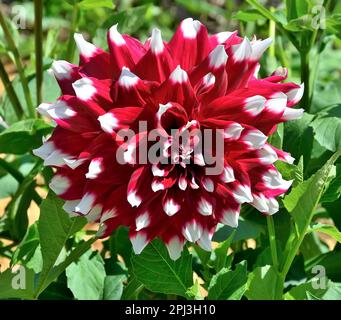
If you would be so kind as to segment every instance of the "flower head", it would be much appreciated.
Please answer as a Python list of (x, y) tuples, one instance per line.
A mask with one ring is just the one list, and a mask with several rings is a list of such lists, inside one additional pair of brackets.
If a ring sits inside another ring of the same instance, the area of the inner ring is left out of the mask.
[[(51, 137), (33, 153), (44, 159), (44, 164), (55, 168), (56, 172), (50, 184), (51, 189), (65, 201), (64, 210), (85, 216), (90, 220), (100, 222), (99, 236), (105, 237), (120, 225), (128, 226), (134, 250), (138, 254), (155, 237), (161, 238), (165, 243), (173, 260), (178, 258), (186, 241), (195, 242), (205, 249), (210, 250), (212, 236), (218, 223), (237, 227), (241, 204), (248, 203), (264, 214), (272, 214), (278, 211), (277, 196), (286, 192), (292, 182), (283, 180), (273, 163), (278, 160), (293, 162), (292, 156), (267, 144), (267, 138), (276, 128), (277, 124), (300, 117), (303, 110), (291, 108), (302, 98), (303, 86), (281, 82), (287, 78), (287, 69), (279, 68), (268, 78), (258, 79), (259, 59), (270, 44), (270, 39), (250, 41), (239, 37), (236, 32), (223, 32), (210, 36), (205, 27), (198, 21), (189, 18), (182, 21), (174, 36), (168, 43), (162, 40), (160, 29), (153, 29), (151, 37), (144, 45), (131, 36), (119, 34), (116, 24), (108, 32), (109, 53), (96, 47), (76, 33), (75, 40), (80, 53), (80, 65), (76, 66), (64, 61), (53, 62), (52, 70), (64, 94), (53, 104), (43, 104), (38, 107), (39, 112), (53, 119), (56, 125)], [(151, 159), (145, 155), (158, 145), (158, 150)]]

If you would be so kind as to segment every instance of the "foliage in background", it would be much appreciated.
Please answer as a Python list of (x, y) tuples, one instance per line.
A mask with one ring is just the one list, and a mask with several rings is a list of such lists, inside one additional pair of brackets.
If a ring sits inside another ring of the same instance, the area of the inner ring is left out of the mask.
[[(26, 290), (14, 290), (11, 285), (14, 274), (9, 268), (0, 274), (0, 298), (39, 299), (160, 299), (168, 298), (187, 299), (341, 299), (341, 164), (340, 160), (341, 134), (341, 3), (336, 0), (237, 1), (169, 0), (116, 0), (76, 0), (48, 1), (21, 1), (1, 6), (0, 23), (0, 75), (5, 89), (0, 104), (0, 199), (10, 199), (0, 219), (0, 258), (10, 259), (11, 265), (26, 266)], [(50, 192), (44, 201), (40, 195), (46, 194), (51, 174), (31, 152), (51, 130), (52, 125), (37, 117), (34, 107), (41, 101), (54, 101), (60, 94), (54, 79), (47, 73), (53, 59), (67, 59), (76, 63), (78, 58), (73, 39), (73, 33), (78, 31), (83, 33), (98, 46), (105, 48), (106, 30), (117, 22), (121, 33), (128, 33), (145, 40), (154, 26), (160, 28), (165, 39), (169, 39), (178, 21), (189, 16), (196, 17), (208, 26), (210, 33), (238, 29), (243, 36), (263, 38), (271, 36), (275, 41), (263, 57), (261, 75), (267, 75), (280, 65), (288, 68), (289, 80), (305, 82), (305, 93), (300, 106), (306, 110), (302, 119), (280, 126), (270, 139), (272, 144), (291, 153), (297, 159), (293, 165), (280, 163), (276, 164), (286, 180), (294, 179), (292, 191), (281, 200), (281, 210), (273, 217), (263, 218), (254, 208), (244, 206), (238, 229), (221, 226), (214, 236), (214, 250), (209, 253), (196, 246), (188, 246), (177, 261), (172, 261), (162, 243), (156, 239), (139, 255), (133, 255), (126, 228), (120, 228), (102, 243), (95, 246), (94, 228), (85, 227), (86, 221), (82, 218), (70, 218), (62, 209), (63, 203)], [(29, 224), (28, 208), (34, 203), (40, 207), (39, 221)], [(316, 281), (316, 266), (322, 266), (326, 271), (326, 281)], [(25, 25), (23, 29), (16, 28), (20, 11), (25, 14)]]

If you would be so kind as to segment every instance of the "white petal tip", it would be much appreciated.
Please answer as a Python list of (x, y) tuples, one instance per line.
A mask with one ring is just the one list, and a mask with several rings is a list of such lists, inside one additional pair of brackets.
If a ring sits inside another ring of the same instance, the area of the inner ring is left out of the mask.
[(52, 67), (51, 68), (53, 72), (53, 73), (58, 80), (69, 79), (71, 79), (71, 75), (73, 68), (71, 64), (66, 61), (62, 60), (57, 60), (52, 63)]
[(191, 242), (195, 242), (201, 237), (202, 233), (202, 228), (199, 224), (195, 222), (190, 222), (192, 223), (187, 223), (187, 224), (183, 230), (183, 235), (187, 240)]
[(287, 121), (299, 119), (303, 116), (304, 110), (305, 109), (297, 109), (289, 108), (285, 108), (282, 118)]
[(125, 45), (126, 43), (122, 35), (119, 33), (118, 28), (118, 24), (114, 24), (109, 30), (109, 37), (110, 41), (112, 41), (115, 45), (120, 46)]
[(132, 207), (137, 207), (141, 204), (142, 200), (139, 196), (137, 196), (135, 192), (130, 192), (127, 197), (127, 201), (129, 202)]
[(255, 60), (259, 60), (265, 51), (271, 44), (273, 42), (272, 38), (268, 38), (264, 40), (259, 40), (255, 41), (252, 45), (252, 50), (251, 59)]
[(83, 35), (79, 33), (75, 33), (74, 35), (74, 39), (80, 53), (83, 57), (88, 58), (92, 57), (96, 53), (97, 49), (94, 45), (88, 42), (84, 39)]
[(178, 65), (171, 74), (170, 77), (171, 80), (175, 83), (186, 83), (188, 80), (188, 76), (186, 72), (182, 69), (181, 69), (180, 65)]
[(170, 258), (175, 261), (176, 260), (180, 258), (183, 248), (184, 242), (180, 241), (177, 237), (173, 237), (167, 244), (166, 242), (166, 245)]
[(225, 225), (229, 226), (233, 228), (237, 228), (238, 226), (239, 212), (230, 210), (225, 210), (222, 212), (222, 216), (220, 222)]
[(209, 57), (209, 61), (210, 67), (217, 68), (218, 68), (225, 65), (227, 61), (228, 57), (227, 53), (226, 53), (224, 45), (219, 45), (210, 53)]
[(78, 98), (84, 101), (88, 101), (89, 100), (94, 96), (97, 91), (90, 78), (81, 78), (73, 83), (72, 85)]
[(201, 23), (197, 20), (193, 20), (192, 18), (188, 18), (184, 20), (183, 20), (181, 24), (181, 28), (182, 32), (184, 38), (191, 39), (192, 39), (196, 38), (199, 31), (201, 27)]
[(140, 232), (135, 235), (135, 236), (130, 238), (135, 254), (140, 254), (147, 245), (148, 243), (147, 236), (143, 233)]
[(151, 51), (155, 54), (159, 54), (163, 52), (164, 49), (164, 45), (162, 39), (161, 32), (159, 29), (155, 28), (152, 30), (152, 34), (150, 43), (150, 47)]
[(118, 83), (122, 86), (126, 88), (134, 87), (138, 82), (139, 80), (139, 78), (126, 67), (123, 67), (119, 78)]

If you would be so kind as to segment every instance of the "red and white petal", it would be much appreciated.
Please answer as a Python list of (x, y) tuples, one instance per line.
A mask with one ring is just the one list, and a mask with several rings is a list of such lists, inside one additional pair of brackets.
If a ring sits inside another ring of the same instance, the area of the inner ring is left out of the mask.
[(264, 40), (259, 40), (253, 41), (252, 40), (251, 45), (252, 50), (250, 59), (254, 61), (259, 61), (263, 54), (266, 50), (271, 44), (272, 43), (272, 39), (270, 38), (268, 38)]
[(237, 210), (229, 209), (225, 209), (221, 211), (220, 223), (229, 226), (233, 228), (237, 228), (238, 227), (238, 223), (240, 211), (239, 209)]
[(161, 31), (157, 29), (153, 29), (152, 34), (149, 50), (146, 53), (139, 61), (136, 65), (133, 71), (136, 74), (141, 78), (145, 80), (154, 81), (161, 83), (167, 78), (168, 78), (171, 72), (174, 68), (174, 63), (171, 55), (168, 49), (162, 40)]
[(237, 182), (235, 182), (233, 186), (232, 193), (234, 198), (237, 202), (241, 204), (244, 203), (248, 203), (253, 201), (253, 197), (251, 191), (250, 186)]
[(169, 190), (168, 190), (166, 194), (165, 194), (162, 202), (163, 210), (168, 216), (172, 216), (179, 212), (181, 208), (181, 205), (179, 197), (176, 197), (176, 193)]
[(81, 34), (75, 33), (74, 37), (76, 44), (80, 53), (80, 67), (79, 72), (85, 74), (86, 76), (93, 77), (100, 79), (111, 79), (112, 75), (111, 71), (107, 67), (109, 64), (109, 54), (103, 50), (98, 48), (89, 42), (87, 42)]
[(237, 31), (230, 32), (226, 31), (222, 32), (220, 32), (213, 35), (209, 37), (210, 47), (212, 49), (221, 44), (225, 44), (227, 40), (228, 40), (232, 37), (237, 35)]
[(188, 115), (192, 114), (193, 109), (197, 103), (194, 90), (189, 80), (187, 73), (178, 65), (172, 72), (169, 77), (154, 93), (154, 98), (162, 104), (166, 104), (170, 101), (178, 103), (183, 106), (186, 110)]
[(169, 43), (169, 47), (171, 52), (174, 59), (184, 70), (188, 71), (194, 66), (202, 62), (207, 55), (210, 49), (208, 38), (207, 29), (197, 20), (193, 20), (192, 18), (188, 18), (183, 20)]
[(166, 245), (170, 258), (175, 261), (176, 260), (180, 258), (182, 250), (183, 250), (184, 242), (183, 240), (179, 240), (181, 239), (177, 236), (174, 236), (174, 237), (167, 241), (166, 244)]
[(123, 67), (125, 66), (131, 69), (133, 69), (136, 64), (145, 52), (143, 45), (135, 39), (126, 35), (122, 35), (117, 31), (117, 24), (110, 28), (107, 36), (109, 45), (111, 66), (113, 74), (114, 79), (117, 79), (119, 76)]
[(250, 149), (258, 149), (264, 146), (267, 140), (267, 136), (263, 134), (260, 130), (254, 129), (245, 129), (242, 134), (240, 140), (241, 141), (247, 145)]
[[(304, 91), (304, 83), (303, 83), (297, 88), (295, 88), (290, 90), (286, 92), (286, 94), (288, 98), (288, 107), (290, 107), (296, 105), (301, 99), (303, 95)], [(290, 120), (292, 119), (287, 119)]]
[(97, 118), (103, 131), (107, 133), (111, 134), (118, 130), (126, 128), (140, 115), (141, 109), (137, 107), (128, 107), (124, 108), (117, 108), (113, 109)]
[(137, 106), (141, 107), (145, 105), (147, 99), (150, 94), (150, 90), (148, 86), (137, 76), (124, 66), (118, 80), (114, 82), (111, 91), (111, 95), (113, 103), (116, 107)]
[(211, 240), (212, 240), (213, 233), (211, 233), (207, 230), (203, 230), (203, 231), (200, 238), (197, 242), (198, 245), (203, 249), (207, 251), (211, 251), (212, 249), (212, 244)]
[(201, 225), (196, 220), (192, 220), (194, 221), (187, 222), (183, 228), (182, 231), (183, 236), (189, 241), (191, 242), (195, 242), (199, 240), (202, 235), (203, 231), (203, 229)]
[(71, 64), (66, 61), (63, 60), (53, 61), (51, 68), (52, 72), (56, 79), (60, 87), (63, 94), (68, 94), (73, 95), (74, 93), (73, 86), (72, 88), (72, 83), (79, 79), (81, 77), (79, 74), (79, 68), (76, 66)]
[(131, 235), (130, 236), (130, 240), (132, 244), (133, 249), (135, 254), (140, 254), (150, 241), (148, 238), (146, 233), (142, 231), (140, 231)]

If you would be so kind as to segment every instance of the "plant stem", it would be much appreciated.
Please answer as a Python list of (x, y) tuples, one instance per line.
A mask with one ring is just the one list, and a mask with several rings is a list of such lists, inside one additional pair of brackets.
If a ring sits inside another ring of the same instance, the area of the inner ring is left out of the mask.
[(37, 101), (37, 105), (41, 104), (42, 99), (42, 95), (43, 73), (43, 50), (42, 46), (43, 42), (42, 19), (43, 9), (42, 0), (34, 0), (35, 16), (34, 28), (35, 34), (35, 42), (36, 64), (36, 79)]
[(32, 100), (28, 84), (27, 78), (26, 78), (23, 65), (21, 61), (19, 52), (15, 44), (14, 40), (6, 22), (2, 11), (0, 9), (0, 24), (3, 30), (6, 41), (8, 46), (10, 50), (13, 54), (18, 73), (20, 78), (21, 84), (23, 88), (25, 98), (29, 114), (30, 117), (35, 118), (36, 114), (35, 110), (33, 106)]
[(20, 102), (17, 95), (15, 91), (4, 67), (0, 59), (0, 77), (2, 81), (6, 91), (9, 99), (13, 107), (17, 117), (20, 120), (23, 116), (24, 112)]
[(288, 256), (285, 261), (284, 265), (281, 272), (283, 278), (284, 280), (286, 276), (296, 255), (303, 240), (305, 236), (305, 233), (302, 233), (298, 240), (293, 243), (293, 246), (290, 251), (289, 250)]
[(72, 62), (74, 55), (75, 48), (74, 33), (77, 31), (79, 18), (79, 10), (77, 5), (74, 5), (73, 7), (71, 24), (71, 28), (69, 32), (69, 36), (67, 49), (66, 54), (66, 60)]
[(310, 108), (310, 77), (309, 56), (309, 51), (307, 50), (303, 50), (300, 52), (301, 64), (301, 82), (304, 83), (304, 93), (302, 98), (301, 103), (306, 112), (309, 112)]
[(276, 241), (275, 230), (273, 218), (270, 214), (269, 216), (266, 217), (267, 221), (268, 230), (270, 247), (271, 251), (272, 259), (274, 268), (278, 271), (279, 266), (278, 259)]
[[(270, 46), (269, 51), (269, 56), (273, 57), (274, 59), (275, 55), (275, 49), (276, 31), (276, 24), (273, 20), (269, 20), (269, 36), (273, 41)], [(274, 10), (273, 6), (272, 8), (271, 6), (271, 12), (275, 11)]]

